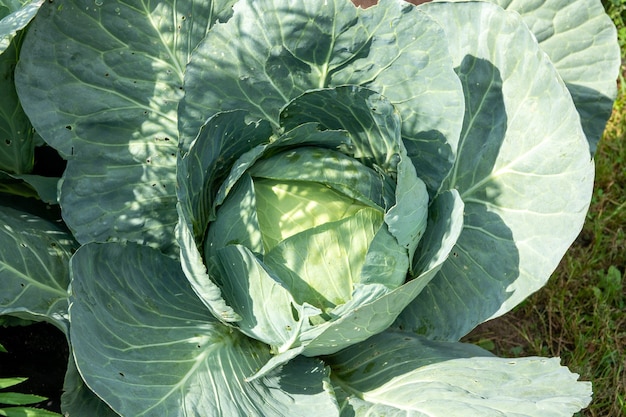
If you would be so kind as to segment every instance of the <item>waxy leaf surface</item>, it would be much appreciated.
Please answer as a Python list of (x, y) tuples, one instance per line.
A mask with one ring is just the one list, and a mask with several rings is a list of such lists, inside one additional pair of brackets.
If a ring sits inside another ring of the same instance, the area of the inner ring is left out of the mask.
[(192, 50), (216, 19), (227, 17), (232, 1), (195, 2), (191, 1), (60, 1), (43, 5), (25, 40), (16, 75), (17, 89), (26, 112), (37, 130), (68, 162), (60, 190), (60, 202), (66, 222), (80, 242), (122, 240), (141, 242), (175, 253), (174, 227), (176, 222), (175, 173), (177, 145), (177, 105), (183, 94), (184, 69)]
[(114, 410), (122, 415), (143, 416), (255, 416), (262, 417), (291, 415), (313, 416), (337, 414), (337, 405), (328, 388), (328, 371), (318, 359), (297, 358), (268, 375), (251, 382), (245, 381), (270, 358), (268, 347), (215, 320), (193, 291), (176, 261), (147, 246), (114, 243), (100, 244), (92, 243), (81, 247), (72, 259), (72, 290), (70, 314), (72, 325), (71, 339), (78, 369), (87, 384)]
[[(438, 275), (399, 319), (398, 325), (436, 339), (457, 340), (481, 322), (506, 312), (543, 285), (581, 229), (591, 196), (594, 170), (587, 143), (571, 98), (552, 65), (518, 15), (488, 3), (430, 3), (419, 7), (439, 21), (452, 22), (446, 28), (451, 53), (465, 92), (465, 118), (455, 164), (446, 181), (446, 187), (457, 189), (465, 205), (464, 229), (455, 248)], [(511, 49), (525, 50), (525, 54), (510, 54)]]

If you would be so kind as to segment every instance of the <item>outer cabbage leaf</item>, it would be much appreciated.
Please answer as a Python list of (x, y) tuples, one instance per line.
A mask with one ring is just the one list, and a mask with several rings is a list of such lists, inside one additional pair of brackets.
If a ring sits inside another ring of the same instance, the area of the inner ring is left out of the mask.
[(111, 408), (86, 386), (77, 369), (73, 355), (72, 353), (68, 360), (68, 365), (63, 386), (63, 393), (61, 396), (61, 411), (67, 415), (107, 417), (119, 417), (118, 413), (114, 412)]
[[(38, 194), (36, 190), (30, 185), (21, 179), (19, 175), (14, 175), (6, 173), (7, 172), (0, 171), (0, 192), (6, 195), (18, 196), (20, 197), (37, 198)], [(56, 198), (56, 192), (55, 195)]]
[(177, 134), (177, 105), (183, 93), (183, 72), (191, 51), (216, 19), (228, 17), (232, 1), (195, 2), (191, 0), (159, 2), (132, 0), (122, 2), (82, 0), (63, 0), (43, 5), (26, 37), (16, 72), (17, 90), (25, 110), (37, 130), (69, 162), (60, 187), (60, 200), (65, 221), (81, 243), (116, 239), (143, 242), (174, 253), (174, 226), (177, 220), (175, 205)]
[(578, 376), (569, 372), (566, 367), (560, 366), (558, 358), (547, 359), (534, 357), (513, 359), (499, 358), (473, 345), (459, 343), (430, 341), (414, 334), (387, 331), (324, 359), (332, 368), (331, 378), (341, 402), (343, 416), (462, 417), (470, 415), (493, 417), (562, 417), (569, 416), (587, 406), (591, 399), (591, 384), (587, 382), (576, 382)]
[(482, 0), (492, 2), (508, 10), (518, 12), (537, 39), (542, 50), (547, 53), (570, 92), (581, 118), (582, 125), (588, 141), (590, 150), (593, 154), (602, 135), (606, 122), (610, 116), (617, 89), (616, 81), (621, 63), (621, 58), (615, 26), (605, 11), (601, 0), (556, 0), (538, 1), (516, 0)]
[(12, 15), (0, 21), (0, 81), (0, 97), (3, 97), (0, 101), (0, 171), (19, 174), (31, 172), (34, 164), (34, 146), (33, 129), (19, 102), (14, 82), (14, 70), (19, 56), (22, 34), (20, 33), (2, 49), (2, 22)]
[(466, 115), (456, 163), (447, 180), (447, 186), (458, 190), (465, 204), (464, 229), (455, 248), (439, 274), (399, 318), (398, 325), (438, 339), (457, 340), (479, 323), (506, 312), (544, 284), (582, 227), (590, 200), (593, 183), (593, 165), (577, 113), (570, 96), (555, 70), (517, 14), (505, 11), (491, 3), (430, 3), (420, 7), (438, 20), (448, 22), (446, 30), (457, 70), (466, 94)]
[(263, 118), (278, 127), (281, 108), (307, 90), (351, 84), (368, 87), (389, 99), (403, 117), (402, 133), (419, 176), (434, 193), (453, 163), (462, 117), (462, 91), (451, 64), (441, 27), (413, 6), (401, 0), (384, 0), (378, 6), (363, 10), (344, 0), (315, 1), (295, 0), (276, 2), (269, 0), (241, 0), (235, 5), (233, 17), (224, 24), (216, 25), (193, 54), (185, 78), (186, 94), (178, 111), (182, 142), (186, 144), (193, 140), (204, 121), (216, 112), (237, 109), (247, 109), (254, 118)]
[(57, 222), (31, 213), (0, 205), (0, 248), (0, 281), (2, 285), (2, 293), (0, 297), (0, 315), (7, 314), (35, 320), (44, 320), (52, 323), (67, 333), (67, 322), (69, 271), (69, 260), (72, 253), (78, 246), (68, 231)]
[(8, 48), (16, 34), (27, 26), (33, 18), (45, 0), (24, 1), (22, 0), (2, 0), (0, 3), (0, 55)]
[(58, 204), (57, 193), (58, 189), (58, 185), (60, 178), (56, 177), (48, 177), (39, 175), (25, 174), (13, 175), (13, 177), (21, 180), (30, 187), (35, 190), (39, 199), (48, 204)]
[(300, 357), (271, 374), (251, 382), (244, 381), (270, 358), (269, 348), (216, 321), (190, 288), (176, 261), (149, 247), (132, 244), (109, 243), (101, 244), (91, 243), (80, 248), (72, 258), (71, 339), (77, 366), (87, 385), (114, 410), (122, 415), (143, 416), (273, 416), (296, 415), (302, 416), (337, 415), (338, 409), (333, 394), (329, 391), (328, 370), (320, 360)]
[(26, 174), (8, 174), (0, 171), (0, 192), (24, 197), (37, 198), (48, 204), (57, 204), (57, 189), (59, 178), (55, 177), (46, 177), (38, 175)]

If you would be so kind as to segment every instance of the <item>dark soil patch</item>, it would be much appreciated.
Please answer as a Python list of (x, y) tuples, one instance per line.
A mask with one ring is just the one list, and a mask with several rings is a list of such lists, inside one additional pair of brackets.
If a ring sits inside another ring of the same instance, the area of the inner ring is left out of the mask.
[(515, 357), (524, 356), (529, 350), (529, 342), (522, 334), (519, 328), (519, 324), (524, 319), (521, 317), (515, 317), (515, 311), (506, 316), (497, 318), (478, 325), (474, 330), (464, 337), (461, 341), (478, 345), (501, 357)]
[(60, 413), (60, 400), (68, 358), (68, 348), (66, 339), (62, 332), (52, 325), (45, 323), (37, 323), (26, 326), (0, 327), (0, 342), (6, 349), (8, 353), (0, 353), (0, 377), (28, 377), (27, 381), (6, 389), (10, 391), (44, 396), (49, 399), (33, 406), (53, 411)]

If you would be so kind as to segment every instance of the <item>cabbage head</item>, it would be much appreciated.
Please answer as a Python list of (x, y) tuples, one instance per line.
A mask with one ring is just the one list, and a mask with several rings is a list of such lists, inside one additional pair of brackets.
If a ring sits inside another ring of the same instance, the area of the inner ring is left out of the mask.
[[(276, 129), (263, 120), (251, 125), (245, 121), (247, 113), (240, 111), (220, 113), (209, 119), (181, 161), (179, 176), (207, 178), (196, 192), (205, 187), (197, 204), (205, 209), (209, 222), (201, 235), (203, 258), (209, 274), (190, 275), (201, 292), (215, 283), (225, 303), (207, 306), (245, 333), (272, 346), (274, 352), (289, 356), (296, 352), (312, 355), (332, 353), (386, 329), (418, 290), (403, 287), (408, 276), (419, 278), (410, 287), (423, 287), (433, 274), (434, 266), (418, 262), (413, 257), (426, 229), (429, 198), (425, 184), (418, 177), (401, 138), (401, 118), (391, 103), (374, 91), (357, 86), (310, 90), (287, 104)], [(212, 140), (216, 134), (222, 135), (224, 146), (243, 144), (216, 153), (213, 147), (222, 139)], [(207, 165), (195, 163), (200, 160), (213, 162)], [(216, 164), (221, 157), (226, 162), (223, 166)]]

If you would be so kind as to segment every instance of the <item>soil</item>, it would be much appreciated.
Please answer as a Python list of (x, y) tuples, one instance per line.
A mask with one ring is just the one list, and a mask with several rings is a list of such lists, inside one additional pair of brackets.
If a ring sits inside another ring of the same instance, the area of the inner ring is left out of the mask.
[(461, 342), (472, 343), (490, 351), (500, 357), (515, 357), (526, 356), (531, 348), (528, 340), (526, 340), (518, 329), (521, 323), (527, 319), (514, 312), (512, 312), (507, 315), (482, 323), (461, 339)]
[(25, 326), (0, 327), (0, 342), (6, 349), (8, 353), (0, 353), (0, 378), (7, 377), (28, 377), (27, 381), (6, 389), (6, 391), (40, 395), (48, 398), (47, 400), (32, 406), (60, 413), (60, 400), (68, 357), (68, 347), (65, 337), (62, 332), (52, 325), (45, 323), (37, 323)]

